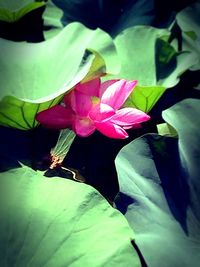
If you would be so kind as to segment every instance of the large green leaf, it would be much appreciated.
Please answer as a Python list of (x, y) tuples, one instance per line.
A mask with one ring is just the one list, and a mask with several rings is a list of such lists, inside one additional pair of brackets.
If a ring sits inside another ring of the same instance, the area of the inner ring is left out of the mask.
[(140, 86), (154, 86), (157, 84), (156, 75), (155, 50), (156, 39), (164, 35), (168, 35), (169, 31), (165, 29), (159, 29), (148, 26), (136, 26), (127, 29), (120, 33), (114, 40), (119, 57), (122, 65), (120, 73), (116, 77), (123, 78), (130, 80), (133, 79), (138, 79)]
[[(61, 95), (72, 88), (76, 84), (82, 80), (85, 81), (101, 75), (106, 72), (110, 73), (118, 71), (119, 66), (114, 45), (110, 36), (106, 33), (99, 29), (95, 30), (90, 30), (78, 23), (72, 23), (63, 29), (55, 36), (46, 41), (35, 44), (22, 42), (18, 43), (2, 39), (0, 41), (1, 48), (0, 65), (1, 66), (0, 75), (1, 82), (0, 89), (0, 99), (4, 99), (0, 103), (1, 114), (4, 113), (4, 119), (0, 118), (0, 124), (20, 128), (20, 129), (32, 125), (35, 118), (35, 110), (42, 110), (49, 106), (50, 101), (54, 99), (60, 99)], [(20, 106), (24, 106), (25, 101), (30, 109), (26, 109), (25, 120), (22, 115)], [(13, 104), (13, 97), (17, 98), (18, 103), (11, 106), (11, 101)], [(26, 119), (28, 123), (25, 123)]]
[[(5, 10), (13, 11), (13, 12), (21, 9), (26, 6), (35, 2), (34, 0), (18, 0), (20, 1), (12, 0), (7, 1), (3, 0), (0, 0), (0, 8), (7, 9)], [(44, 1), (39, 1), (42, 2)]]
[[(0, 1), (0, 20), (3, 21), (10, 22), (10, 23), (14, 22), (18, 20), (31, 11), (41, 7), (45, 5), (45, 2), (43, 1), (39, 2), (27, 1), (24, 2), (28, 2), (24, 6), (19, 5), (19, 2), (21, 1)], [(8, 5), (4, 5), (3, 2), (8, 3), (9, 3)], [(2, 3), (3, 5), (6, 8), (2, 8)], [(17, 5), (15, 4), (18, 3)]]
[(156, 76), (158, 81), (167, 77), (173, 72), (176, 67), (176, 58), (178, 55), (178, 54), (174, 47), (169, 44), (167, 40), (166, 41), (164, 36), (163, 38), (158, 38), (156, 42), (156, 52), (155, 56), (156, 64)]
[(166, 88), (170, 88), (176, 85), (179, 81), (179, 77), (188, 69), (195, 64), (196, 58), (190, 53), (177, 53), (173, 46), (168, 43), (167, 40), (170, 34), (170, 31), (166, 29), (159, 29), (148, 26), (136, 26), (127, 29), (117, 36), (114, 41), (122, 64), (121, 72), (115, 77), (130, 79), (137, 79), (140, 86), (154, 86), (158, 85)]
[(162, 123), (157, 125), (157, 130), (159, 135), (174, 137), (177, 137), (178, 136), (177, 132), (170, 124), (166, 123)]
[(200, 35), (199, 27), (200, 23), (200, 2), (196, 0), (196, 2), (184, 9), (176, 15), (178, 25), (179, 25), (182, 31), (182, 49), (186, 51), (189, 51), (191, 55), (191, 63), (193, 63), (191, 67), (191, 70), (196, 70), (200, 69), (200, 41), (199, 43)]
[[(157, 86), (157, 78), (156, 55), (156, 49), (155, 49), (158, 38), (169, 35), (169, 31), (165, 29), (158, 29), (148, 26), (136, 26), (127, 29), (117, 36), (114, 40), (119, 57), (121, 61), (121, 69), (120, 73), (111, 78), (113, 78), (124, 78), (130, 80), (134, 79), (138, 80), (138, 85), (130, 96), (124, 106), (135, 107), (144, 111), (149, 112), (153, 107), (167, 88), (163, 86)], [(104, 81), (112, 77), (110, 75), (104, 79)]]
[(122, 65), (120, 73), (114, 76), (108, 76), (103, 80), (107, 80), (110, 78), (124, 78), (130, 80), (134, 79), (138, 80), (138, 85), (129, 98), (126, 105), (136, 107), (147, 112), (150, 111), (159, 99), (166, 89), (175, 86), (179, 81), (180, 76), (195, 63), (195, 59), (191, 53), (187, 52), (178, 52), (168, 41), (170, 35), (170, 31), (166, 29), (159, 29), (148, 26), (135, 26), (125, 30), (118, 35), (114, 40), (119, 57)]
[(50, 267), (59, 266), (71, 266), (75, 267), (88, 266), (96, 267), (107, 266), (137, 266), (141, 266), (139, 259), (130, 242), (133, 237), (133, 234), (126, 221), (120, 213), (109, 205), (105, 199), (95, 190), (90, 186), (59, 178), (47, 178), (27, 167), (15, 169), (0, 174), (0, 196), (1, 200), (0, 213), (0, 264), (2, 267), (7, 266), (25, 267), (46, 266)]
[(180, 102), (163, 112), (163, 118), (178, 132), (178, 138), (170, 137), (165, 137), (155, 134), (148, 134), (135, 140), (122, 149), (116, 159), (116, 164), (119, 180), (121, 195), (118, 199), (117, 204), (119, 208), (125, 215), (136, 234), (139, 247), (149, 267), (169, 267), (174, 266), (195, 267), (199, 265), (200, 257), (200, 189), (199, 175), (200, 155), (199, 143), (200, 145), (200, 134), (199, 130), (200, 122), (200, 99), (187, 99)]
[(46, 7), (45, 10), (43, 14), (43, 18), (45, 27), (50, 28), (50, 31), (49, 29), (43, 32), (44, 35), (46, 40), (56, 35), (63, 27), (61, 20), (61, 19), (63, 15), (63, 11), (53, 4), (51, 0), (50, 0), (46, 3)]
[(177, 55), (176, 60), (176, 67), (173, 72), (172, 72), (166, 77), (165, 78), (161, 78), (158, 82), (159, 85), (169, 88), (173, 87), (179, 82), (180, 78), (181, 75), (185, 72), (190, 69), (196, 64), (197, 60), (197, 59), (192, 53), (188, 52), (185, 51)]
[(151, 86), (146, 86), (140, 87), (142, 86), (136, 86), (136, 87), (131, 94), (125, 103), (125, 106), (130, 107), (134, 107), (148, 113), (153, 107), (162, 95), (165, 92), (166, 88), (161, 86), (155, 86), (149, 87)]
[(49, 108), (57, 104), (61, 100), (63, 96), (61, 95), (54, 99), (43, 103), (38, 103), (40, 104), (34, 103), (26, 102), (11, 96), (8, 96), (4, 97), (0, 103), (0, 125), (7, 126), (18, 129), (25, 130), (31, 129), (37, 126), (39, 124), (38, 123), (35, 119), (36, 114), (39, 112)]
[[(91, 66), (94, 57), (91, 53), (87, 53), (87, 56), (83, 57), (87, 48), (91, 48), (103, 56), (105, 55), (110, 58), (116, 63), (116, 59), (115, 49), (111, 37), (100, 29), (94, 30), (88, 29), (79, 23), (74, 22), (68, 25), (57, 35), (55, 37), (43, 42), (35, 44), (22, 42), (18, 43), (2, 39), (0, 41), (1, 50), (0, 63), (1, 68), (0, 77), (1, 82), (0, 99), (7, 95), (11, 95), (21, 99), (39, 103), (47, 101), (52, 99), (72, 88), (74, 85), (85, 77)], [(105, 59), (107, 65), (105, 71), (113, 73), (111, 72), (118, 70), (117, 64), (113, 65)]]

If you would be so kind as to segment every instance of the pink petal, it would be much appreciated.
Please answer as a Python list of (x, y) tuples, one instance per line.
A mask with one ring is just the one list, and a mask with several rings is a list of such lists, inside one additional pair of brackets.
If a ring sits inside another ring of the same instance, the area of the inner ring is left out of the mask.
[(36, 116), (36, 120), (48, 128), (57, 129), (63, 129), (69, 127), (72, 123), (74, 117), (73, 112), (72, 110), (64, 107), (60, 105), (56, 105), (48, 109), (38, 113)]
[(137, 123), (132, 125), (127, 126), (123, 126), (123, 129), (127, 130), (128, 129), (138, 129), (142, 128), (141, 124)]
[(78, 119), (78, 118), (74, 121), (73, 128), (73, 129), (77, 135), (84, 137), (86, 137), (90, 135), (95, 131), (95, 127), (93, 123), (90, 119), (86, 118)]
[(122, 108), (124, 109), (117, 110), (115, 115), (112, 117), (111, 121), (116, 124), (122, 126), (130, 126), (134, 124), (137, 124), (141, 123), (150, 119), (150, 115), (149, 117), (147, 114), (140, 110), (133, 108)]
[(109, 86), (110, 86), (114, 83), (120, 80), (118, 79), (111, 79), (113, 80), (109, 80), (104, 82), (100, 85), (99, 96), (101, 98), (103, 94)]
[(101, 100), (102, 103), (109, 105), (115, 109), (116, 110), (120, 108), (126, 100), (130, 94), (133, 90), (137, 83), (137, 81), (136, 80), (127, 82), (127, 81), (123, 79), (114, 83), (107, 88), (103, 94)]
[(94, 79), (90, 81), (84, 83), (80, 83), (76, 85), (75, 90), (76, 90), (87, 95), (92, 96), (97, 96), (98, 98), (99, 94), (100, 82), (100, 78), (95, 78), (97, 79)]
[(98, 121), (100, 122), (104, 120), (108, 119), (114, 115), (115, 113), (114, 109), (109, 106), (105, 104), (99, 103), (101, 104), (98, 104), (94, 106), (93, 107), (89, 113), (89, 115), (90, 119), (94, 121)]
[(121, 127), (110, 122), (111, 121), (108, 121), (104, 122), (95, 122), (95, 125), (96, 129), (106, 136), (111, 138), (120, 139), (124, 139), (128, 137), (128, 135), (126, 131)]
[(75, 90), (71, 92), (70, 100), (71, 102), (71, 107), (77, 115), (81, 116), (82, 117), (87, 117), (87, 116), (93, 105), (92, 102), (91, 97), (82, 93), (78, 91)]
[(66, 106), (70, 107), (71, 105), (71, 100), (73, 96), (74, 98), (73, 94), (74, 96), (74, 88), (73, 90), (67, 93), (64, 97), (64, 102)]

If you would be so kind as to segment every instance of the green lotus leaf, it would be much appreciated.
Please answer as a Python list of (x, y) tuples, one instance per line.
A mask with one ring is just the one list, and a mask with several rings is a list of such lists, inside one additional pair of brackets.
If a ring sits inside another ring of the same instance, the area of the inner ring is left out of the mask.
[[(121, 194), (116, 205), (124, 214), (137, 235), (137, 243), (145, 259), (148, 266), (157, 267), (161, 267), (182, 266), (187, 267), (199, 265), (200, 257), (200, 187), (199, 176), (200, 154), (200, 133), (199, 129), (200, 123), (200, 99), (186, 99), (165, 110), (162, 114), (165, 121), (174, 128), (164, 136), (156, 134), (147, 134), (134, 140), (121, 150), (116, 159), (116, 164)], [(170, 137), (175, 135), (177, 131), (178, 137)]]
[(42, 17), (43, 17), (44, 24), (45, 26), (50, 28), (50, 30), (43, 31), (43, 32), (45, 39), (46, 40), (51, 38), (58, 34), (63, 27), (63, 25), (61, 21), (63, 15), (63, 11), (59, 8), (53, 3), (49, 0), (50, 1), (46, 2), (46, 7)]
[[(21, 0), (17, 1), (13, 0), (6, 1), (4, 0), (0, 0), (0, 8), (6, 9), (12, 12), (19, 10), (26, 6), (35, 2), (34, 0)], [(43, 2), (45, 1), (41, 1), (39, 2)]]
[(0, 3), (0, 20), (3, 21), (12, 23), (18, 20), (31, 11), (41, 7), (45, 5), (45, 2), (43, 1), (40, 2), (26, 1), (3, 1), (1, 0)]
[(141, 110), (148, 113), (153, 107), (157, 102), (164, 92), (165, 92), (166, 88), (161, 86), (151, 86), (153, 87), (147, 86), (136, 86), (136, 87), (131, 94), (125, 103), (125, 106), (128, 107), (133, 107)]
[(194, 65), (197, 60), (191, 53), (184, 51), (178, 53), (176, 47), (168, 42), (170, 34), (170, 30), (166, 29), (160, 29), (149, 26), (134, 26), (123, 31), (115, 37), (114, 42), (122, 65), (120, 73), (114, 76), (106, 77), (105, 80), (112, 78), (124, 78), (129, 80), (136, 79), (138, 80), (138, 85), (142, 87), (147, 86), (151, 87), (156, 86), (162, 86), (166, 88), (174, 87), (179, 81), (180, 76)]
[(169, 35), (169, 31), (166, 29), (159, 29), (148, 26), (135, 26), (125, 30), (116, 36), (115, 40), (114, 40), (119, 57), (122, 63), (121, 71), (117, 77), (124, 78), (129, 80), (134, 79), (138, 80), (140, 86), (153, 86), (157, 85), (156, 74), (155, 49), (156, 39), (164, 35)]
[(80, 23), (74, 22), (65, 27), (59, 34), (52, 38), (43, 42), (35, 44), (22, 42), (14, 42), (2, 39), (0, 41), (1, 50), (0, 61), (1, 70), (0, 71), (0, 78), (1, 82), (0, 99), (5, 96), (10, 95), (25, 101), (40, 103), (53, 99), (69, 90), (86, 76), (91, 66), (95, 56), (91, 53), (85, 53), (87, 48), (94, 50), (102, 56), (106, 63), (106, 72), (116, 72), (119, 68), (116, 57), (115, 48), (113, 43), (111, 37), (100, 29), (94, 30), (88, 29)]
[(49, 108), (58, 103), (59, 103), (63, 96), (61, 95), (54, 99), (46, 102), (40, 103), (34, 103), (26, 102), (11, 96), (8, 96), (4, 97), (0, 103), (0, 125), (7, 126), (23, 130), (28, 130), (33, 128), (37, 126), (39, 124), (38, 123), (35, 119), (36, 114), (39, 112)]
[(160, 123), (162, 124), (158, 124), (157, 127), (158, 134), (164, 136), (177, 137), (178, 135), (177, 131), (169, 124), (167, 123)]
[(155, 53), (156, 59), (155, 57), (156, 63), (156, 73), (158, 84), (160, 79), (164, 79), (166, 78), (176, 69), (177, 59), (178, 54), (174, 47), (169, 44), (168, 41), (165, 40), (161, 38), (158, 38), (156, 42), (156, 55)]
[[(119, 69), (118, 59), (116, 55), (115, 47), (110, 36), (106, 33), (99, 29), (95, 30), (91, 30), (79, 23), (74, 22), (65, 27), (55, 36), (43, 42), (34, 44), (22, 42), (16, 42), (0, 39), (1, 50), (0, 53), (0, 77), (1, 81), (0, 90), (0, 109), (1, 113), (0, 118), (0, 124), (3, 125), (24, 129), (30, 126), (35, 126), (35, 111), (45, 109), (52, 100), (55, 105), (63, 94), (72, 89), (74, 85), (81, 81), (86, 81), (97, 77), (107, 73), (116, 73)], [(18, 102), (13, 105), (12, 107), (11, 103)], [(27, 105), (29, 108), (24, 109)], [(22, 105), (24, 111), (21, 110)]]
[(173, 72), (168, 75), (168, 76), (164, 78), (159, 80), (158, 83), (160, 85), (169, 88), (174, 87), (179, 81), (182, 74), (193, 67), (197, 62), (197, 59), (194, 54), (193, 54), (189, 52), (185, 51), (181, 53), (176, 57), (177, 64), (176, 62), (176, 67)]
[(191, 54), (186, 52), (178, 53), (177, 51), (168, 41), (170, 35), (170, 31), (166, 29), (159, 29), (148, 26), (135, 26), (125, 30), (115, 37), (114, 42), (121, 61), (121, 70), (119, 74), (105, 77), (104, 81), (113, 78), (124, 78), (129, 80), (138, 79), (138, 85), (130, 96), (125, 105), (136, 107), (146, 112), (150, 111), (159, 99), (166, 89), (174, 86), (179, 82), (179, 78), (185, 71), (191, 67), (194, 62), (191, 61)]
[(139, 267), (141, 266), (139, 258), (131, 243), (131, 239), (133, 239), (133, 233), (124, 217), (115, 209), (111, 207), (108, 203), (96, 190), (89, 186), (84, 184), (60, 178), (47, 178), (27, 167), (17, 168), (0, 174), (0, 240), (0, 264), (2, 267), (7, 266), (25, 267), (46, 266), (50, 267), (57, 266), (71, 266), (75, 267), (86, 266), (100, 267), (101, 266), (113, 266), (121, 267), (128, 266)]
[(200, 68), (200, 41), (199, 43), (200, 37), (200, 33), (199, 29), (200, 21), (200, 4), (197, 0), (196, 2), (179, 12), (176, 17), (177, 18), (177, 22), (180, 27), (182, 31), (182, 49), (185, 51), (189, 51), (191, 55), (191, 60), (190, 58), (191, 63), (193, 63), (191, 67), (191, 70), (199, 70)]

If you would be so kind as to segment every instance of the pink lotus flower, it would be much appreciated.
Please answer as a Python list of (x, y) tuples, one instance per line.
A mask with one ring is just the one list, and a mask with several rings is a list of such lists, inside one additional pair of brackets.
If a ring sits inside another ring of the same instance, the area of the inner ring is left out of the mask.
[(145, 113), (135, 108), (130, 108), (126, 107), (120, 109), (137, 84), (137, 81), (115, 80), (107, 81), (101, 84), (99, 78), (83, 84), (79, 83), (72, 91), (65, 96), (64, 101), (64, 105), (57, 105), (51, 108), (37, 114), (36, 118), (40, 123), (49, 128), (62, 129), (69, 127), (71, 127), (77, 135), (86, 137), (92, 134), (96, 129), (105, 135), (111, 138), (123, 139), (129, 137), (125, 129), (136, 127), (141, 123), (150, 119), (150, 117)]

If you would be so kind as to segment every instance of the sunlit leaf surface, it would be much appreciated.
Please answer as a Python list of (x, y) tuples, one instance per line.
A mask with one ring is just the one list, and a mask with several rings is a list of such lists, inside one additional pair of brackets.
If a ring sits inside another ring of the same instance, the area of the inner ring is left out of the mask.
[[(94, 57), (92, 54), (88, 54), (84, 57), (86, 48), (90, 48), (104, 55), (110, 54), (110, 57), (115, 60), (115, 50), (110, 37), (105, 33), (99, 29), (95, 31), (89, 29), (78, 23), (71, 23), (57, 35), (55, 37), (43, 42), (35, 44), (22, 42), (18, 43), (2, 39), (0, 40), (1, 50), (0, 62), (1, 68), (0, 74), (1, 84), (0, 98), (6, 95), (11, 95), (21, 99), (36, 102), (44, 102), (52, 99), (72, 88), (72, 87), (86, 76), (91, 66)], [(108, 63), (107, 71), (112, 73), (112, 69), (116, 70), (117, 64), (113, 65), (113, 61)]]
[(200, 259), (200, 188), (199, 175), (200, 153), (199, 149), (200, 137), (199, 129), (200, 123), (200, 100), (194, 99), (187, 99), (164, 111), (163, 116), (166, 121), (176, 129), (179, 139), (171, 137), (163, 137), (156, 134), (149, 134), (135, 140), (131, 143), (123, 148), (117, 157), (116, 164), (119, 180), (121, 195), (116, 203), (119, 209), (124, 213), (130, 224), (134, 228), (137, 238), (138, 244), (146, 260), (149, 267), (160, 267), (162, 262), (162, 267), (177, 266), (198, 266)]
[(39, 124), (38, 123), (35, 119), (36, 114), (39, 112), (49, 108), (56, 104), (62, 99), (62, 95), (54, 99), (46, 102), (40, 103), (34, 103), (26, 102), (11, 96), (4, 97), (2, 101), (0, 103), (0, 125), (7, 126), (18, 129), (25, 130), (31, 129), (37, 126)]
[(0, 196), (1, 200), (0, 211), (0, 264), (2, 267), (7, 266), (31, 267), (40, 266), (71, 266), (75, 267), (86, 266), (102, 267), (100, 266), (129, 266), (137, 267), (141, 266), (138, 256), (131, 244), (133, 234), (126, 221), (120, 213), (109, 205), (107, 201), (95, 190), (90, 186), (59, 178), (47, 178), (27, 167), (15, 169), (0, 174)]
[[(43, 1), (39, 2), (27, 1), (27, 5), (23, 6), (19, 6), (14, 3), (18, 2), (22, 2), (20, 1), (1, 1), (0, 4), (0, 21), (3, 21), (11, 23), (17, 21), (28, 13), (32, 11), (45, 5), (45, 2)], [(9, 2), (8, 6), (3, 4), (3, 2)], [(7, 8), (2, 8), (2, 5), (6, 7)], [(28, 3), (29, 2), (31, 3)]]
[[(17, 11), (35, 2), (34, 0), (21, 0), (17, 1), (13, 0), (6, 1), (4, 0), (0, 0), (0, 8), (2, 8), (13, 12), (16, 11)], [(42, 2), (44, 1), (39, 1)]]
[[(55, 104), (60, 100), (60, 96), (72, 88), (76, 84), (82, 80), (85, 81), (92, 79), (106, 73), (117, 73), (119, 69), (119, 65), (114, 45), (110, 36), (106, 33), (99, 29), (95, 30), (90, 30), (78, 23), (72, 23), (62, 30), (55, 36), (46, 41), (36, 44), (21, 42), (14, 42), (2, 39), (0, 41), (1, 49), (0, 54), (0, 76), (1, 82), (0, 99), (4, 99), (0, 103), (0, 125), (15, 127), (21, 129), (26, 129), (31, 126), (35, 126), (35, 115), (36, 109), (40, 111), (50, 106), (51, 101)], [(24, 105), (30, 107), (22, 112), (20, 107)], [(13, 97), (17, 98), (17, 106), (13, 101)]]
[(187, 7), (177, 14), (177, 22), (180, 27), (182, 31), (182, 49), (191, 53), (191, 61), (194, 60), (192, 65), (191, 68), (192, 70), (196, 70), (200, 69), (200, 29), (199, 31), (200, 23), (200, 2), (196, 1), (193, 5)]
[(151, 86), (153, 87), (146, 86), (140, 87), (142, 86), (136, 86), (136, 87), (131, 94), (125, 104), (125, 106), (130, 107), (134, 107), (141, 110), (145, 112), (149, 112), (153, 107), (159, 99), (164, 92), (165, 92), (166, 88), (161, 86)]
[(156, 78), (155, 47), (156, 39), (164, 35), (168, 35), (169, 34), (168, 30), (164, 29), (159, 29), (148, 26), (135, 26), (125, 30), (115, 38), (115, 42), (117, 50), (120, 59), (122, 63), (122, 67), (119, 75), (118, 76), (119, 78), (123, 78), (131, 80), (132, 79), (137, 79), (140, 86), (153, 86), (157, 84)]

